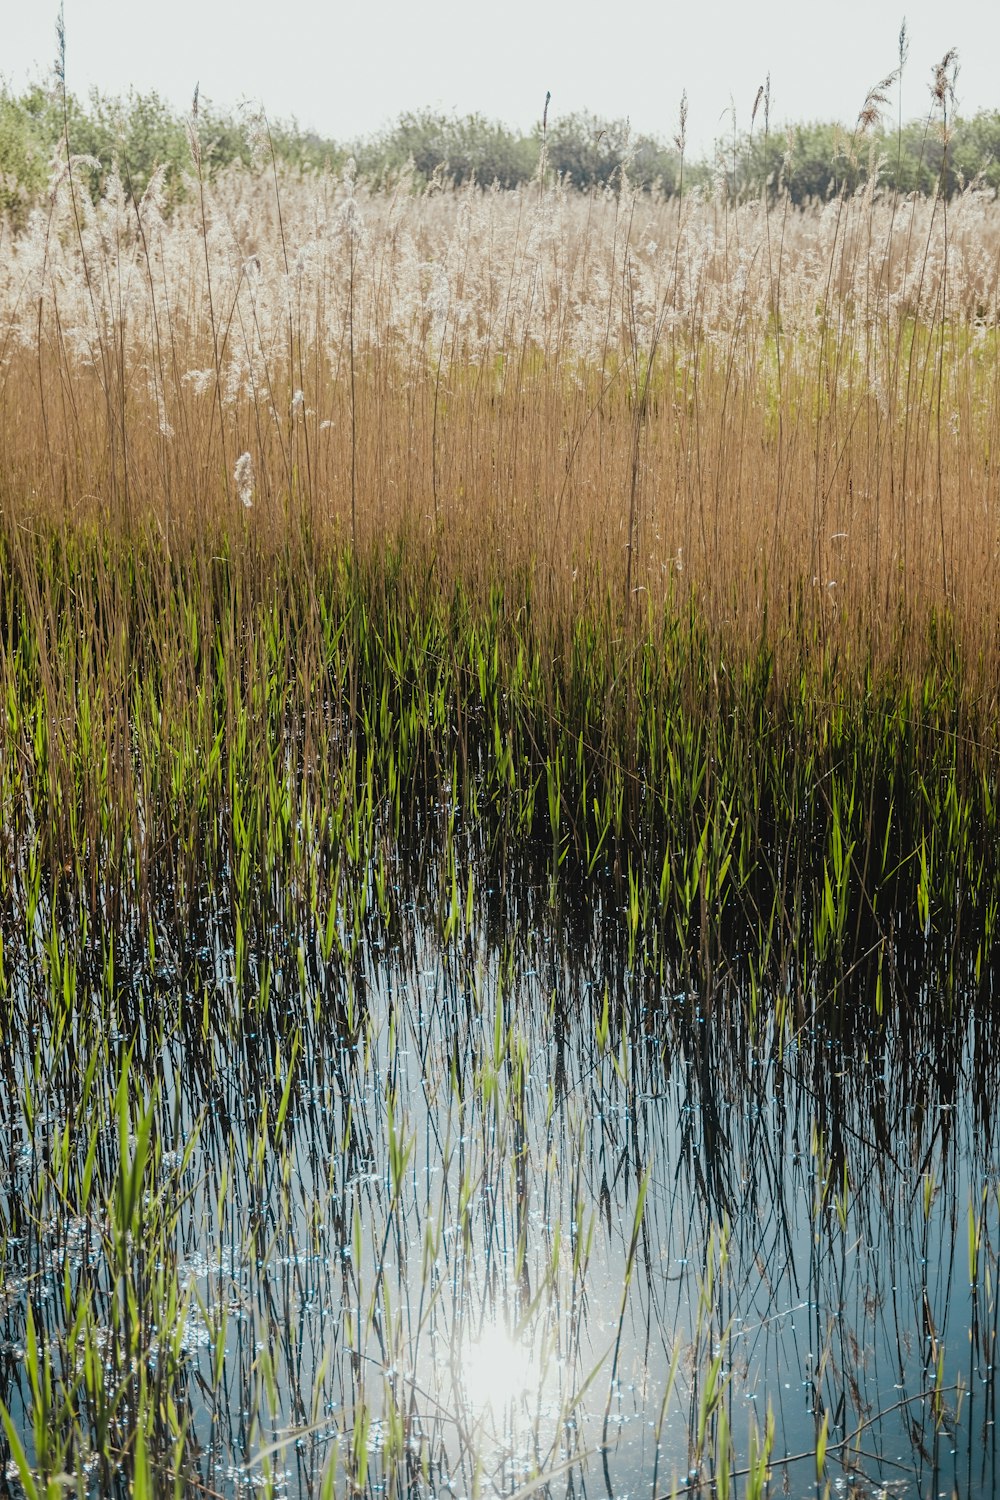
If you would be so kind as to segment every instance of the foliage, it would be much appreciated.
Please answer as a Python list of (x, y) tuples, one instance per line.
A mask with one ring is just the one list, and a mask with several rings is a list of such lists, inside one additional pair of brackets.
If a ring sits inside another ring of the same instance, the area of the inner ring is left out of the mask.
[[(96, 199), (113, 164), (118, 165), (130, 196), (140, 197), (157, 166), (163, 169), (166, 208), (183, 199), (192, 168), (191, 131), (196, 129), (202, 168), (210, 177), (227, 166), (259, 164), (260, 152), (251, 146), (251, 121), (202, 101), (195, 118), (181, 116), (158, 93), (131, 92), (123, 99), (92, 91), (86, 102), (36, 83), (19, 96), (0, 89), (0, 212), (18, 230), (44, 194), (53, 158), (69, 151), (101, 162), (88, 176)], [(738, 132), (719, 140), (710, 158), (685, 163), (685, 184), (741, 197), (783, 193), (796, 206), (857, 189), (875, 173), (883, 187), (905, 193), (956, 193), (973, 181), (995, 192), (1000, 190), (1000, 111), (949, 121), (947, 143), (941, 122), (934, 117), (863, 135), (831, 122), (811, 122), (775, 131)], [(409, 175), (418, 188), (434, 181), (513, 189), (535, 178), (544, 144), (540, 125), (525, 133), (477, 113), (463, 116), (426, 110), (405, 112), (382, 131), (366, 139), (338, 143), (291, 120), (268, 124), (264, 152), (296, 174), (340, 169), (352, 154), (362, 178), (377, 184)], [(551, 173), (577, 190), (616, 189), (625, 181), (669, 195), (678, 190), (680, 157), (675, 145), (650, 134), (632, 134), (627, 120), (577, 113), (551, 118), (544, 139), (546, 165)]]
[(48, 162), (52, 143), (33, 106), (41, 90), (33, 90), (21, 97), (14, 97), (5, 91), (0, 93), (0, 215), (7, 218), (15, 228), (23, 227), (27, 214), (44, 190), (48, 177)]
[(435, 178), (462, 183), (472, 180), (487, 188), (495, 182), (508, 189), (531, 179), (538, 167), (539, 147), (537, 138), (519, 136), (503, 125), (477, 114), (459, 118), (427, 110), (402, 113), (392, 127), (354, 149), (360, 172), (375, 180), (386, 179), (411, 167), (418, 182), (426, 184)]
[(558, 119), (549, 133), (547, 144), (548, 163), (554, 171), (572, 185), (582, 190), (616, 185), (624, 171), (631, 181), (645, 188), (658, 187), (668, 193), (674, 190), (678, 175), (678, 154), (654, 137), (647, 135), (633, 136), (627, 120), (604, 120), (595, 115), (574, 114)]
[[(22, 225), (28, 209), (40, 200), (48, 180), (50, 162), (66, 153), (95, 159), (102, 166), (86, 170), (94, 199), (100, 195), (110, 169), (117, 165), (130, 197), (140, 198), (156, 169), (163, 168), (167, 206), (184, 196), (186, 175), (192, 171), (191, 132), (196, 129), (203, 167), (209, 175), (235, 162), (250, 166), (251, 156), (244, 123), (202, 100), (194, 120), (180, 117), (158, 93), (131, 91), (124, 99), (92, 91), (85, 106), (72, 94), (35, 85), (20, 96), (0, 92), (0, 204)], [(284, 127), (276, 137), (289, 152), (295, 139), (293, 127)]]
[(288, 121), (280, 120), (268, 125), (269, 150), (273, 150), (276, 160), (300, 175), (311, 172), (333, 172), (339, 170), (345, 163), (350, 152), (347, 148), (310, 130), (305, 130), (293, 119)]
[(739, 134), (732, 140), (716, 144), (717, 175), (732, 193), (755, 194), (766, 189), (772, 197), (783, 191), (794, 205), (826, 200), (840, 191), (852, 192), (875, 176), (885, 190), (928, 195), (939, 192), (951, 197), (974, 181), (995, 193), (1000, 190), (1000, 111), (982, 111), (969, 120), (949, 122), (947, 138), (939, 120), (930, 118), (910, 122), (895, 130), (880, 129), (870, 135), (831, 123), (815, 122), (769, 133)]

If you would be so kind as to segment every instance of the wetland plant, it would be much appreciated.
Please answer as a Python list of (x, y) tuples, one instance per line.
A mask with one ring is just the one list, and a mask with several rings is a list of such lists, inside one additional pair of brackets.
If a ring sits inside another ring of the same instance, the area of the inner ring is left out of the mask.
[(15, 1494), (519, 1494), (576, 1487), (759, 1496), (775, 1485), (885, 1484), (899, 1463), (918, 1492), (988, 1493), (994, 1445), (997, 1244), (993, 1007), (998, 871), (997, 206), (973, 187), (948, 204), (863, 191), (800, 211), (778, 197), (581, 195), (542, 179), (523, 191), (367, 192), (354, 179), (221, 173), (166, 211), (157, 176), (137, 203), (113, 173), (94, 204), (70, 158), (0, 264), (0, 1406), (5, 1487)]

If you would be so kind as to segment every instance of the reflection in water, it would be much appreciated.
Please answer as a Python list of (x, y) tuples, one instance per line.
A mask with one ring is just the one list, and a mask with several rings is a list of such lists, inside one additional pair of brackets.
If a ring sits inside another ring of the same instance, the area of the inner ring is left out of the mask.
[(471, 1413), (476, 1420), (490, 1415), (495, 1419), (504, 1415), (512, 1406), (523, 1404), (530, 1408), (537, 1399), (542, 1383), (541, 1355), (526, 1338), (512, 1335), (504, 1324), (491, 1320), (459, 1351), (460, 1380)]
[[(121, 994), (122, 1038), (106, 1042), (112, 1061), (131, 1043), (134, 1091), (154, 1101), (157, 1148), (150, 1187), (179, 1205), (168, 1255), (184, 1305), (176, 1390), (200, 1485), (229, 1496), (270, 1481), (288, 1494), (314, 1495), (325, 1471), (341, 1490), (460, 1496), (512, 1492), (543, 1474), (552, 1493), (659, 1494), (746, 1468), (773, 1411), (772, 1481), (800, 1495), (815, 1485), (818, 1435), (826, 1431), (828, 1477), (861, 1493), (993, 1495), (996, 1485), (994, 1364), (1000, 1239), (994, 1110), (998, 1073), (988, 991), (968, 977), (968, 999), (902, 952), (879, 959), (881, 1016), (876, 1020), (874, 971), (829, 996), (801, 984), (765, 987), (736, 959), (706, 987), (629, 964), (606, 910), (566, 922), (557, 910), (471, 927), (444, 949), (416, 902), (347, 966), (261, 952), (252, 985), (233, 986), (219, 930), (207, 935), (198, 960)], [(53, 1340), (66, 1332), (63, 1286), (91, 1294), (96, 1322), (114, 1330), (118, 1275), (97, 1213), (68, 1216), (55, 1196), (24, 1213), (36, 1175), (72, 1119), (76, 1073), (28, 980), (10, 1002), (24, 1023), (11, 1061), (9, 1101), (22, 1098), (37, 1046), (55, 1058), (36, 1094), (30, 1127), (11, 1101), (4, 1116), (2, 1395), (25, 1428), (30, 1395), (19, 1359), (27, 1298)], [(116, 1151), (112, 1130), (101, 1136), (95, 1171), (112, 1183)]]

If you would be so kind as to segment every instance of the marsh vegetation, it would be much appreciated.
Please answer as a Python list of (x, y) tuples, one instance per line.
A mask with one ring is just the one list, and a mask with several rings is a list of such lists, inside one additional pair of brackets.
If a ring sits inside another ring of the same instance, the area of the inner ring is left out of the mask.
[(876, 183), (803, 211), (776, 196), (579, 194), (544, 175), (517, 191), (373, 192), (354, 178), (197, 170), (169, 214), (157, 175), (141, 198), (112, 174), (95, 204), (70, 158), (0, 260), (0, 1390), (6, 1487), (12, 1494), (702, 1494), (994, 1492), (998, 1251), (996, 929), (999, 891), (997, 688), (1000, 215), (981, 192), (906, 200)]

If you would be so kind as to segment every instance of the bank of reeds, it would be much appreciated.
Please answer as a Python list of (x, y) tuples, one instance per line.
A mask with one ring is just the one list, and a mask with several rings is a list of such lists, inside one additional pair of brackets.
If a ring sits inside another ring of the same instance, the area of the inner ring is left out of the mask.
[[(269, 859), (300, 827), (307, 797), (319, 822), (355, 805), (357, 772), (398, 835), (404, 804), (442, 796), (516, 843), (531, 835), (585, 877), (610, 864), (645, 917), (659, 909), (682, 946), (725, 911), (769, 931), (780, 908), (786, 944), (839, 947), (849, 930), (870, 949), (883, 932), (880, 900), (925, 933), (966, 906), (993, 937), (998, 565), (998, 211), (973, 192), (948, 203), (862, 193), (804, 213), (766, 203), (580, 196), (538, 183), (528, 192), (366, 196), (348, 177), (308, 184), (238, 174), (200, 190), (166, 222), (154, 186), (134, 209), (114, 181), (95, 210), (67, 166), (24, 236), (8, 239), (0, 282), (0, 389), (7, 871), (25, 867), (15, 828), (30, 826), (57, 881), (87, 853), (92, 899), (123, 881), (145, 891), (157, 860), (177, 860), (177, 889)], [(233, 803), (246, 795), (260, 804), (248, 821)]]
[(67, 170), (26, 234), (6, 241), (0, 302), (6, 515), (59, 514), (115, 527), (156, 528), (167, 555), (195, 534), (239, 527), (234, 467), (246, 452), (254, 538), (264, 547), (297, 526), (328, 542), (350, 539), (361, 550), (399, 534), (433, 549), (443, 584), (530, 567), (550, 618), (579, 612), (582, 574), (661, 603), (671, 577), (696, 590), (709, 617), (756, 624), (765, 598), (780, 612), (800, 589), (816, 619), (848, 615), (875, 639), (894, 632), (898, 611), (946, 610), (973, 644), (997, 551), (989, 503), (996, 434), (997, 211), (989, 199), (895, 201), (869, 192), (804, 213), (768, 204), (694, 200), (657, 205), (637, 195), (585, 198), (561, 190), (370, 197), (346, 182), (283, 183), (236, 174), (163, 222), (154, 185), (134, 211), (115, 183), (95, 210)]
[[(614, 1187), (588, 1179), (583, 1132), (656, 1108), (659, 1069), (689, 1054), (705, 1150), (692, 1317), (661, 1308), (658, 1353), (688, 1342), (679, 1407), (673, 1363), (661, 1399), (688, 1434), (671, 1459), (722, 1495), (733, 1463), (725, 1319), (715, 1303), (728, 1205), (722, 1149), (734, 1056), (778, 1071), (816, 1036), (816, 1067), (798, 1093), (815, 1219), (842, 1246), (868, 1166), (821, 1095), (825, 1050), (863, 1035), (911, 1085), (913, 1059), (935, 1058), (909, 1105), (929, 1224), (949, 1131), (922, 1138), (927, 1110), (949, 1110), (994, 979), (997, 900), (998, 217), (987, 201), (898, 202), (869, 191), (802, 214), (771, 204), (577, 197), (561, 190), (368, 197), (347, 180), (304, 185), (244, 176), (200, 186), (167, 223), (152, 188), (135, 211), (115, 186), (94, 210), (66, 169), (42, 213), (0, 261), (0, 969), (10, 1147), (2, 1240), (9, 1361), (2, 1398), (12, 1477), (28, 1493), (236, 1489), (292, 1444), (315, 1440), (300, 1485), (424, 1493), (457, 1472), (471, 1494), (481, 1480), (453, 1365), (448, 1410), (417, 1387), (429, 1342), (439, 1384), (453, 1338), (504, 1301), (517, 1325), (559, 1343), (558, 1427), (516, 1477), (533, 1487), (584, 1458), (570, 1427), (597, 1377), (607, 1457), (622, 1337), (637, 1304), (649, 1166), (646, 1138), (618, 1139)], [(578, 1340), (597, 1199), (624, 1283), (611, 1323), (612, 1365)], [(824, 1387), (833, 1335), (824, 1329), (816, 1388), (816, 1475), (823, 1480), (829, 1395), (841, 1446), (853, 1447), (848, 1342)], [(616, 998), (591, 980), (559, 998), (574, 933), (614, 959)], [(550, 944), (551, 1010), (521, 1015), (511, 998), (541, 933)], [(947, 1418), (938, 1342), (919, 1369), (935, 1444)], [(748, 1440), (748, 1493), (762, 1493), (774, 1433)], [(970, 1278), (978, 1277), (982, 1212), (970, 1209)], [(566, 1035), (587, 1062), (567, 1083)], [(420, 1087), (434, 1130), (407, 1113)], [(747, 1084), (747, 1118), (774, 1098)], [(425, 971), (437, 976), (430, 1012), (419, 997)]]

